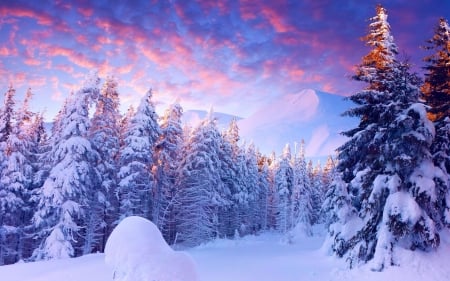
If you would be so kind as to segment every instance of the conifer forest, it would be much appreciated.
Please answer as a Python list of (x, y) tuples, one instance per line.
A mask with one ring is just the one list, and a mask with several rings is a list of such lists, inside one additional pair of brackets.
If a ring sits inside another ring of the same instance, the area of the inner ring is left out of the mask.
[(127, 112), (121, 112), (118, 79), (113, 76), (101, 77), (93, 70), (66, 99), (51, 123), (45, 123), (43, 113), (30, 110), (30, 101), (35, 98), (31, 89), (19, 101), (13, 81), (4, 94), (0, 114), (0, 265), (80, 256), (104, 251), (107, 240), (114, 228), (126, 217), (139, 216), (150, 220), (157, 226), (166, 242), (174, 248), (189, 248), (220, 238), (235, 239), (268, 231), (284, 233), (298, 227), (311, 236), (313, 225), (324, 225), (327, 233), (326, 244), (334, 256), (345, 259), (350, 268), (372, 261), (377, 272), (399, 263), (394, 252), (398, 249), (428, 252), (440, 248), (441, 231), (450, 227), (450, 28), (446, 18), (436, 19), (432, 37), (422, 45), (427, 54), (423, 59), (422, 76), (414, 72), (409, 61), (397, 46), (388, 19), (386, 9), (378, 4), (374, 16), (369, 19), (367, 33), (360, 44), (367, 44), (367, 52), (356, 66), (350, 80), (363, 86), (348, 98), (353, 104), (342, 116), (357, 119), (357, 126), (342, 133), (347, 141), (321, 165), (305, 156), (306, 143), (300, 139), (297, 145), (287, 144), (280, 155), (261, 153), (256, 145), (242, 140), (237, 120), (232, 120), (226, 129), (219, 128), (212, 109), (204, 119), (194, 126), (182, 122), (183, 102), (172, 103), (159, 117), (155, 110), (154, 93), (151, 89), (143, 95), (137, 107), (130, 107)]

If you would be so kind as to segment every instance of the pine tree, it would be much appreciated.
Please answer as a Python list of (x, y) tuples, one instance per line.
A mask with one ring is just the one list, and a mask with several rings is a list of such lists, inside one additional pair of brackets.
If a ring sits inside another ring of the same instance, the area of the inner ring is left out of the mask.
[(48, 177), (38, 192), (38, 209), (33, 217), (33, 223), (39, 230), (38, 235), (41, 240), (40, 246), (35, 250), (34, 255), (35, 259), (48, 259), (70, 257), (81, 254), (86, 247), (85, 243), (89, 241), (85, 228), (90, 220), (89, 207), (92, 206), (94, 192), (99, 185), (99, 174), (94, 165), (98, 159), (98, 155), (87, 138), (89, 126), (89, 106), (98, 91), (98, 78), (92, 78), (88, 77), (87, 81), (76, 94), (71, 96), (64, 106), (64, 110), (60, 116), (59, 122), (58, 135), (53, 139), (55, 142), (48, 156), (51, 162), (51, 169)]
[(341, 173), (333, 172), (332, 179), (322, 207), (322, 213), (324, 217), (324, 222), (328, 232), (328, 236), (324, 243), (330, 250), (339, 254), (347, 240), (346, 233), (346, 225), (352, 222), (359, 222), (356, 209), (353, 206), (351, 201), (352, 199), (348, 189), (348, 184), (343, 181)]
[(293, 226), (300, 225), (307, 235), (312, 235), (311, 227), (314, 221), (313, 198), (311, 180), (307, 170), (307, 166), (305, 156), (304, 142), (303, 139), (297, 152), (293, 159), (292, 163), (294, 179), (292, 198), (292, 208)]
[(154, 186), (154, 178), (152, 173), (152, 169), (154, 164), (154, 151), (156, 142), (160, 134), (160, 129), (157, 120), (158, 118), (152, 100), (152, 92), (150, 89), (142, 99), (136, 112), (127, 124), (127, 127), (123, 137), (123, 145), (120, 152), (119, 161), (120, 168), (119, 173), (119, 185), (118, 190), (120, 209), (120, 219), (133, 215), (139, 215), (152, 220), (152, 194)]
[(218, 153), (220, 148), (220, 134), (216, 127), (215, 121), (212, 116), (212, 111), (207, 118), (200, 123), (193, 131), (189, 140), (185, 145), (183, 149), (183, 154), (178, 172), (177, 188), (179, 189), (177, 201), (178, 205), (177, 225), (178, 241), (189, 246), (196, 245), (216, 237), (218, 233), (218, 209), (225, 204), (223, 198), (226, 198), (223, 192), (223, 185), (220, 179), (220, 161)]
[(322, 223), (320, 215), (321, 209), (325, 195), (324, 191), (325, 189), (323, 180), (324, 178), (322, 169), (320, 161), (312, 168), (313, 169), (308, 171), (310, 179), (311, 189), (311, 197), (313, 220), (313, 224)]
[(170, 245), (174, 242), (176, 233), (176, 223), (175, 219), (176, 205), (176, 195), (178, 191), (176, 185), (177, 170), (179, 165), (183, 143), (183, 131), (181, 121), (183, 112), (182, 107), (177, 103), (173, 103), (166, 111), (161, 120), (161, 135), (156, 146), (156, 153), (157, 165), (155, 171), (156, 188), (155, 189), (154, 221), (162, 232), (163, 236)]
[[(23, 105), (17, 112), (13, 112), (15, 121), (11, 126), (11, 131), (4, 145), (3, 157), (4, 157), (3, 167), (0, 173), (0, 178), (1, 192), (0, 201), (1, 205), (0, 212), (1, 221), (0, 225), (2, 234), (1, 253), (0, 261), (7, 263), (13, 263), (28, 257), (28, 254), (25, 243), (26, 238), (25, 229), (29, 222), (32, 212), (30, 204), (28, 203), (32, 187), (32, 174), (33, 172), (31, 164), (32, 158), (31, 145), (27, 127), (32, 115), (28, 108), (29, 99), (31, 98), (31, 91), (28, 89)], [(9, 103), (13, 104), (12, 96)]]
[(10, 86), (4, 97), (4, 105), (1, 109), (0, 116), (0, 143), (5, 143), (9, 136), (12, 130), (12, 126), (14, 111), (15, 99), (14, 101), (15, 93), (15, 89), (11, 86)]
[(398, 62), (395, 57), (397, 49), (391, 35), (385, 9), (377, 5), (377, 16), (371, 19), (370, 32), (365, 39), (372, 48), (359, 67), (354, 80), (367, 82), (367, 87), (349, 98), (358, 106), (350, 110), (346, 114), (361, 118), (358, 127), (345, 133), (351, 139), (340, 148), (338, 171), (343, 173), (343, 179), (352, 197), (352, 205), (356, 210), (358, 223), (345, 223), (342, 231), (334, 234), (333, 250), (340, 256), (346, 255), (352, 266), (356, 263), (374, 260), (374, 270), (381, 270), (385, 267), (397, 263), (394, 253), (398, 247), (413, 249), (428, 250), (439, 246), (439, 237), (433, 219), (433, 204), (435, 204), (435, 187), (433, 179), (436, 170), (431, 161), (429, 150), (433, 136), (431, 123), (426, 119), (424, 106), (418, 102), (419, 91), (417, 86), (420, 82), (416, 75), (410, 73), (409, 64)]
[(268, 191), (267, 208), (268, 212), (267, 217), (268, 229), (276, 229), (276, 225), (277, 203), (277, 194), (275, 182), (275, 174), (278, 168), (279, 164), (276, 157), (275, 152), (272, 152), (271, 156), (266, 160), (268, 165), (268, 179), (269, 187)]
[(90, 236), (92, 240), (85, 252), (89, 252), (94, 249), (102, 251), (108, 237), (112, 230), (114, 223), (118, 218), (118, 202), (115, 192), (117, 189), (117, 179), (118, 157), (120, 146), (120, 134), (119, 123), (120, 119), (119, 106), (119, 98), (117, 90), (117, 81), (112, 77), (107, 77), (98, 99), (95, 112), (92, 119), (88, 134), (89, 139), (94, 149), (98, 152), (99, 156), (98, 160), (95, 164), (98, 171), (101, 175), (101, 185), (96, 191), (93, 198), (94, 202), (91, 212), (91, 220), (89, 230), (92, 234)]
[(431, 150), (433, 157), (434, 164), (440, 167), (444, 174), (443, 179), (438, 182), (438, 209), (442, 224), (450, 226), (450, 193), (449, 189), (450, 183), (450, 95), (450, 28), (448, 22), (442, 17), (437, 26), (433, 37), (427, 41), (428, 45), (424, 48), (434, 52), (423, 60), (426, 62), (425, 71), (425, 82), (422, 88), (423, 95), (428, 106), (428, 117), (434, 122), (436, 133), (435, 137)]
[(219, 215), (219, 219), (222, 223), (224, 229), (221, 234), (232, 238), (241, 227), (241, 224), (244, 219), (246, 202), (246, 198), (245, 173), (246, 166), (244, 159), (245, 155), (239, 145), (240, 138), (239, 134), (239, 130), (236, 119), (233, 119), (230, 123), (228, 128), (222, 134), (221, 148), (219, 154), (221, 161), (221, 180), (229, 192), (227, 200), (228, 203)]
[(257, 205), (259, 206), (255, 209), (259, 210), (259, 219), (258, 219), (260, 226), (259, 228), (262, 230), (268, 230), (269, 202), (270, 178), (268, 163), (267, 164), (266, 158), (259, 153), (257, 153), (258, 173), (258, 180), (259, 198), (257, 198), (258, 202)]
[(225, 196), (226, 203), (219, 211), (218, 220), (219, 218), (219, 236), (232, 238), (238, 228), (238, 205), (233, 203), (235, 198), (235, 194), (237, 194), (239, 189), (239, 180), (236, 162), (239, 151), (238, 141), (240, 140), (239, 131), (235, 118), (230, 123), (228, 129), (222, 132), (220, 142), (219, 158), (221, 162), (220, 177), (221, 181), (228, 192)]
[(276, 191), (277, 212), (276, 221), (276, 227), (280, 232), (285, 233), (292, 227), (292, 215), (291, 208), (292, 206), (291, 201), (293, 189), (293, 172), (292, 168), (290, 164), (291, 160), (291, 152), (289, 144), (286, 144), (285, 148), (283, 149), (283, 153), (276, 171), (274, 180)]
[(441, 18), (435, 30), (433, 37), (427, 41), (428, 45), (424, 48), (433, 52), (432, 54), (424, 58), (426, 65), (424, 68), (426, 71), (424, 84), (422, 87), (422, 91), (427, 104), (430, 106), (429, 111), (429, 116), (432, 121), (440, 122), (450, 115), (450, 42), (450, 28), (448, 22), (443, 18)]
[(261, 191), (259, 187), (259, 179), (257, 157), (257, 152), (254, 144), (252, 142), (248, 147), (246, 151), (246, 168), (247, 172), (246, 179), (246, 184), (248, 192), (248, 203), (246, 213), (248, 213), (248, 218), (244, 225), (246, 229), (245, 234), (254, 234), (261, 229), (260, 223), (261, 219), (260, 215), (262, 210), (258, 208), (260, 195)]

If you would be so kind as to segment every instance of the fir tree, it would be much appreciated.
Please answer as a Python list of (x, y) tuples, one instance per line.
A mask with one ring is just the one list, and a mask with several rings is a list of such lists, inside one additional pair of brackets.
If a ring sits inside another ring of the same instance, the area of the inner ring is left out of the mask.
[(154, 164), (154, 155), (155, 145), (160, 135), (160, 128), (157, 122), (157, 117), (152, 100), (152, 92), (150, 89), (142, 99), (136, 112), (127, 124), (127, 127), (123, 137), (123, 145), (121, 149), (119, 161), (120, 166), (118, 191), (120, 208), (120, 219), (133, 215), (139, 215), (152, 220), (152, 194), (154, 186), (154, 178), (152, 173), (152, 169)]
[(429, 107), (429, 116), (432, 121), (437, 122), (444, 120), (446, 117), (450, 116), (450, 38), (450, 28), (448, 22), (443, 18), (441, 18), (436, 28), (433, 37), (427, 41), (428, 45), (424, 48), (433, 52), (432, 54), (424, 58), (426, 65), (424, 68), (426, 71), (424, 85), (422, 86), (422, 90), (426, 102)]
[(426, 118), (424, 106), (418, 102), (419, 92), (418, 87), (419, 81), (416, 75), (410, 73), (408, 64), (398, 62), (395, 57), (396, 47), (391, 35), (385, 9), (377, 5), (377, 16), (373, 18), (366, 41), (372, 48), (359, 67), (354, 80), (367, 82), (367, 87), (349, 98), (358, 106), (348, 111), (347, 115), (359, 117), (360, 122), (358, 127), (345, 133), (351, 139), (340, 148), (338, 171), (343, 173), (343, 179), (352, 198), (352, 204), (357, 213), (356, 219), (361, 219), (359, 223), (345, 223), (342, 231), (334, 234), (333, 250), (340, 256), (347, 255), (352, 266), (356, 263), (368, 261), (374, 259), (374, 269), (381, 270), (385, 267), (397, 263), (394, 253), (398, 247), (427, 250), (437, 247), (439, 243), (439, 237), (433, 219), (433, 207), (435, 203), (435, 186), (432, 178), (436, 171), (430, 160), (429, 148), (433, 137), (432, 126)]
[(92, 102), (91, 98), (98, 92), (98, 78), (91, 80), (88, 76), (88, 80), (75, 95), (72, 95), (65, 105), (59, 120), (58, 136), (53, 139), (55, 143), (47, 158), (51, 160), (51, 169), (48, 177), (39, 191), (37, 211), (33, 217), (33, 223), (39, 230), (38, 235), (41, 240), (41, 245), (34, 251), (34, 257), (38, 259), (48, 259), (70, 257), (81, 254), (89, 243), (89, 234), (84, 231), (90, 220), (89, 208), (92, 204), (93, 193), (99, 184), (99, 175), (94, 165), (98, 159), (98, 155), (87, 138), (89, 126), (89, 106)]
[(0, 143), (5, 143), (9, 136), (12, 130), (12, 126), (14, 114), (14, 110), (15, 100), (14, 101), (15, 93), (15, 89), (11, 86), (10, 86), (4, 97), (4, 105), (1, 109), (0, 116)]
[(292, 163), (294, 179), (292, 198), (292, 209), (293, 225), (300, 225), (308, 236), (312, 234), (310, 227), (313, 223), (314, 219), (312, 188), (311, 180), (308, 174), (304, 148), (305, 145), (303, 139), (297, 152), (293, 159)]
[(189, 140), (185, 145), (183, 149), (183, 154), (178, 172), (177, 188), (179, 188), (177, 201), (178, 205), (177, 228), (179, 242), (192, 246), (216, 237), (218, 233), (218, 209), (225, 204), (223, 198), (226, 198), (223, 192), (223, 186), (220, 179), (220, 161), (218, 153), (220, 148), (220, 134), (217, 129), (211, 111), (207, 118), (200, 123), (194, 130)]
[(183, 132), (181, 122), (183, 112), (182, 107), (177, 103), (173, 103), (166, 111), (161, 120), (161, 135), (156, 146), (156, 154), (157, 164), (155, 172), (156, 187), (154, 193), (155, 202), (154, 207), (154, 218), (155, 222), (160, 229), (164, 237), (169, 244), (174, 243), (176, 232), (176, 223), (175, 219), (176, 205), (176, 195), (178, 191), (176, 187), (176, 183), (177, 171), (180, 161), (183, 142)]
[(423, 95), (428, 106), (428, 116), (435, 126), (436, 134), (431, 150), (433, 156), (433, 160), (436, 166), (439, 166), (445, 175), (438, 183), (438, 209), (442, 224), (450, 226), (450, 196), (449, 192), (450, 180), (450, 92), (450, 28), (447, 21), (443, 18), (441, 18), (435, 30), (434, 36), (426, 42), (429, 44), (424, 48), (434, 52), (423, 60), (426, 62), (425, 71), (425, 82), (422, 88)]
[(101, 185), (96, 191), (93, 197), (94, 202), (91, 214), (91, 220), (89, 231), (91, 233), (92, 241), (86, 251), (90, 252), (92, 248), (102, 251), (108, 237), (112, 230), (114, 223), (118, 218), (118, 202), (115, 192), (117, 188), (117, 176), (119, 145), (120, 138), (119, 125), (120, 116), (119, 109), (119, 98), (117, 90), (117, 81), (112, 77), (108, 77), (98, 98), (95, 112), (92, 119), (88, 134), (89, 139), (94, 149), (98, 152), (99, 156), (98, 160), (95, 164), (98, 171), (101, 175)]
[(270, 177), (269, 168), (267, 163), (266, 158), (259, 153), (257, 153), (258, 173), (258, 180), (259, 198), (257, 198), (258, 202), (257, 204), (258, 206), (257, 208), (259, 216), (258, 222), (259, 222), (261, 230), (268, 230), (269, 201)]
[(0, 259), (6, 263), (13, 263), (28, 257), (30, 249), (25, 244), (26, 237), (25, 232), (25, 228), (29, 225), (29, 221), (32, 213), (32, 209), (29, 200), (32, 188), (32, 162), (31, 141), (29, 134), (28, 128), (32, 113), (28, 109), (28, 104), (31, 97), (31, 91), (28, 90), (22, 107), (16, 112), (14, 112), (16, 122), (12, 124), (10, 133), (4, 144), (4, 153), (5, 161), (0, 174), (1, 195), (0, 198), (1, 207), (0, 212), (1, 221), (0, 225), (2, 234), (5, 236), (1, 246), (4, 249), (0, 252), (4, 255)]
[(291, 201), (293, 189), (293, 172), (292, 168), (290, 164), (291, 160), (291, 152), (289, 144), (286, 144), (280, 161), (276, 171), (274, 180), (276, 192), (277, 211), (276, 222), (276, 228), (283, 233), (286, 233), (292, 226), (292, 215), (291, 208), (292, 206)]

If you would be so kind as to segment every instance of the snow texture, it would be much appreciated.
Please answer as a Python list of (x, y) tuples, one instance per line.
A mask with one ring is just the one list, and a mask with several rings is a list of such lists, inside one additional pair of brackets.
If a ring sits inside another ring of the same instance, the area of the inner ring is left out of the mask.
[(156, 226), (151, 222), (143, 218), (135, 216), (131, 216), (124, 219), (112, 232), (106, 244), (105, 253), (105, 261), (107, 265), (113, 269), (113, 281), (198, 281), (195, 263), (189, 255), (183, 252), (177, 252), (172, 250), (165, 241)]
[[(349, 271), (344, 260), (325, 255), (321, 247), (323, 236), (318, 235), (319, 229), (315, 228), (314, 237), (305, 237), (300, 239), (293, 244), (279, 243), (283, 234), (267, 233), (257, 236), (249, 236), (236, 240), (216, 240), (210, 243), (188, 250), (190, 254), (196, 262), (200, 281), (323, 281), (348, 281), (352, 280), (373, 281), (401, 280), (416, 281), (443, 281), (450, 280), (450, 268), (448, 264), (450, 249), (450, 235), (442, 233), (442, 245), (437, 251), (429, 252), (411, 251), (403, 249), (399, 249), (394, 253), (401, 266), (388, 267), (382, 272), (374, 272), (369, 264)], [(76, 258), (28, 263), (21, 263), (5, 266), (0, 266), (0, 281), (112, 281), (111, 272), (104, 262), (105, 254), (93, 254)], [(134, 238), (128, 237), (127, 243), (138, 244), (133, 242)]]

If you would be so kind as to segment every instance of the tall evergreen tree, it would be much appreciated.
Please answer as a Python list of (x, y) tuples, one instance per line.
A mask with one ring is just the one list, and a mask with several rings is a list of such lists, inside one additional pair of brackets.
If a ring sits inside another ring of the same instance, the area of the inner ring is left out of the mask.
[(216, 237), (218, 233), (218, 209), (225, 204), (223, 198), (226, 198), (223, 192), (223, 185), (220, 179), (220, 167), (221, 163), (219, 158), (220, 140), (220, 134), (217, 129), (215, 121), (211, 111), (207, 118), (200, 123), (194, 130), (189, 140), (185, 145), (183, 149), (183, 154), (178, 173), (177, 188), (179, 188), (177, 203), (178, 203), (177, 228), (179, 242), (189, 245), (196, 245)]
[(259, 196), (257, 205), (258, 205), (257, 209), (259, 210), (259, 219), (258, 219), (260, 226), (260, 230), (268, 230), (269, 201), (270, 177), (268, 164), (266, 158), (259, 153), (257, 153), (257, 159), (259, 176), (258, 181)]
[(228, 192), (225, 199), (228, 204), (224, 204), (219, 213), (219, 236), (233, 237), (236, 231), (239, 227), (239, 219), (238, 212), (239, 214), (238, 194), (240, 190), (241, 175), (239, 175), (237, 161), (240, 150), (238, 143), (240, 139), (238, 126), (236, 120), (233, 119), (226, 130), (222, 132), (220, 145), (219, 156), (221, 163), (220, 175), (221, 181)]
[(12, 130), (12, 125), (14, 116), (15, 94), (15, 89), (11, 85), (6, 93), (5, 92), (4, 99), (4, 104), (0, 112), (0, 143), (5, 143), (10, 134)]
[(156, 146), (156, 153), (157, 165), (155, 169), (155, 177), (156, 183), (154, 193), (155, 202), (154, 207), (154, 221), (161, 231), (164, 237), (169, 244), (174, 243), (176, 232), (176, 196), (178, 191), (176, 185), (177, 170), (179, 165), (183, 143), (183, 131), (181, 121), (183, 112), (182, 107), (177, 103), (173, 103), (166, 111), (161, 120), (161, 135)]
[(245, 230), (244, 234), (248, 234), (250, 233), (254, 234), (261, 229), (260, 223), (261, 219), (260, 215), (261, 213), (261, 209), (259, 209), (259, 199), (261, 192), (259, 185), (259, 179), (257, 157), (257, 152), (254, 144), (252, 142), (247, 148), (245, 157), (246, 159), (246, 167), (247, 173), (245, 182), (247, 187), (248, 193), (248, 200), (246, 213), (248, 213), (247, 221), (244, 222)]
[(432, 121), (441, 121), (450, 115), (450, 42), (450, 28), (448, 23), (445, 18), (441, 18), (436, 28), (432, 38), (428, 40), (425, 49), (433, 52), (432, 54), (424, 58), (426, 65), (424, 68), (426, 72), (424, 84), (422, 87), (422, 91), (427, 104), (429, 106), (429, 116)]
[(28, 109), (28, 104), (31, 97), (31, 91), (28, 89), (23, 105), (17, 112), (13, 112), (15, 121), (11, 126), (11, 131), (4, 145), (4, 150), (2, 153), (5, 160), (0, 175), (0, 188), (2, 195), (0, 195), (1, 211), (1, 216), (0, 231), (4, 237), (1, 244), (2, 250), (0, 260), (6, 263), (13, 263), (27, 257), (30, 249), (26, 249), (25, 242), (26, 238), (25, 229), (29, 224), (32, 212), (31, 206), (29, 202), (32, 186), (32, 163), (31, 140), (28, 134), (28, 128), (32, 113)]
[(435, 186), (432, 178), (436, 170), (430, 159), (429, 149), (433, 137), (431, 124), (426, 118), (424, 106), (418, 102), (419, 92), (418, 87), (419, 81), (416, 75), (410, 73), (408, 63), (398, 63), (395, 57), (397, 49), (390, 33), (386, 10), (382, 6), (377, 6), (377, 16), (371, 19), (369, 35), (365, 39), (372, 50), (363, 59), (363, 63), (359, 66), (354, 80), (367, 82), (367, 87), (350, 98), (357, 106), (345, 114), (361, 118), (358, 127), (345, 133), (351, 139), (340, 148), (338, 170), (343, 173), (343, 180), (348, 186), (348, 192), (352, 197), (352, 203), (357, 212), (360, 223), (346, 223), (342, 231), (334, 234), (333, 250), (340, 256), (347, 255), (352, 265), (374, 259), (374, 269), (381, 270), (386, 266), (396, 264), (395, 253), (398, 247), (426, 250), (437, 247), (439, 243), (439, 237), (433, 219), (433, 204), (435, 204)]
[(323, 181), (322, 167), (319, 161), (313, 168), (312, 161), (310, 161), (308, 167), (308, 172), (310, 184), (310, 192), (312, 208), (312, 224), (320, 223), (320, 213), (323, 201), (324, 196), (323, 191), (324, 189), (322, 179)]
[(312, 187), (311, 180), (307, 170), (307, 165), (305, 157), (304, 141), (302, 139), (298, 152), (294, 155), (292, 163), (294, 179), (292, 198), (292, 209), (293, 225), (300, 225), (303, 229), (306, 235), (312, 234), (311, 229), (311, 225), (313, 224), (314, 218)]
[(285, 148), (283, 149), (283, 153), (276, 171), (274, 180), (276, 191), (277, 212), (276, 221), (276, 228), (283, 233), (286, 233), (292, 226), (292, 215), (291, 208), (292, 206), (291, 201), (293, 189), (293, 170), (290, 164), (291, 160), (291, 152), (289, 144), (286, 144)]
[(118, 191), (120, 208), (120, 219), (133, 215), (139, 215), (152, 220), (152, 194), (154, 186), (154, 178), (152, 173), (152, 169), (154, 164), (154, 153), (156, 142), (160, 135), (160, 128), (157, 122), (157, 117), (152, 100), (152, 92), (150, 89), (142, 99), (136, 112), (127, 124), (127, 127), (123, 137), (123, 145), (120, 152), (119, 161), (120, 166)]
[(448, 22), (443, 18), (441, 18), (435, 30), (433, 37), (427, 41), (428, 45), (424, 48), (434, 52), (423, 60), (426, 62), (425, 71), (425, 82), (422, 89), (426, 104), (428, 105), (428, 117), (434, 122), (436, 133), (431, 151), (435, 165), (440, 167), (445, 174), (442, 180), (438, 183), (438, 208), (441, 218), (442, 224), (450, 226), (450, 190), (450, 28)]
[(89, 106), (98, 91), (98, 78), (88, 77), (87, 81), (76, 94), (71, 96), (65, 105), (65, 109), (60, 116), (58, 135), (48, 157), (51, 161), (52, 167), (48, 176), (38, 194), (38, 209), (33, 217), (33, 223), (39, 230), (38, 235), (41, 240), (40, 246), (35, 250), (34, 255), (36, 259), (48, 259), (70, 257), (83, 253), (89, 239), (86, 235), (85, 227), (90, 219), (89, 208), (92, 203), (93, 192), (99, 184), (99, 173), (93, 164), (97, 161), (98, 155), (87, 138), (89, 126)]
[[(7, 168), (7, 150), (6, 152), (7, 141), (12, 131), (12, 125), (14, 114), (14, 108), (15, 102), (14, 98), (15, 94), (15, 90), (11, 85), (4, 96), (3, 106), (0, 109), (0, 172)], [(13, 202), (17, 202), (15, 194), (11, 194), (4, 184), (0, 180), (0, 241), (6, 241), (8, 233), (7, 221), (8, 219), (6, 218), (9, 206)], [(0, 265), (5, 264), (5, 259), (11, 255), (6, 243), (0, 243)]]
[(277, 199), (277, 192), (275, 182), (275, 174), (278, 168), (279, 164), (277, 160), (276, 156), (274, 152), (272, 152), (271, 156), (267, 158), (268, 170), (268, 181), (269, 185), (267, 202), (268, 206), (267, 208), (268, 212), (267, 217), (268, 229), (276, 229)]
[(98, 98), (95, 112), (92, 119), (88, 134), (89, 139), (94, 149), (98, 152), (99, 156), (96, 167), (101, 176), (101, 186), (97, 188), (93, 198), (95, 202), (91, 211), (91, 221), (89, 225), (88, 231), (92, 233), (90, 236), (92, 240), (90, 247), (85, 249), (88, 253), (92, 248), (102, 251), (108, 237), (112, 230), (114, 223), (118, 218), (118, 201), (115, 192), (117, 188), (117, 179), (118, 157), (120, 146), (120, 134), (119, 123), (120, 119), (119, 106), (119, 96), (117, 90), (117, 82), (112, 76), (107, 78)]

